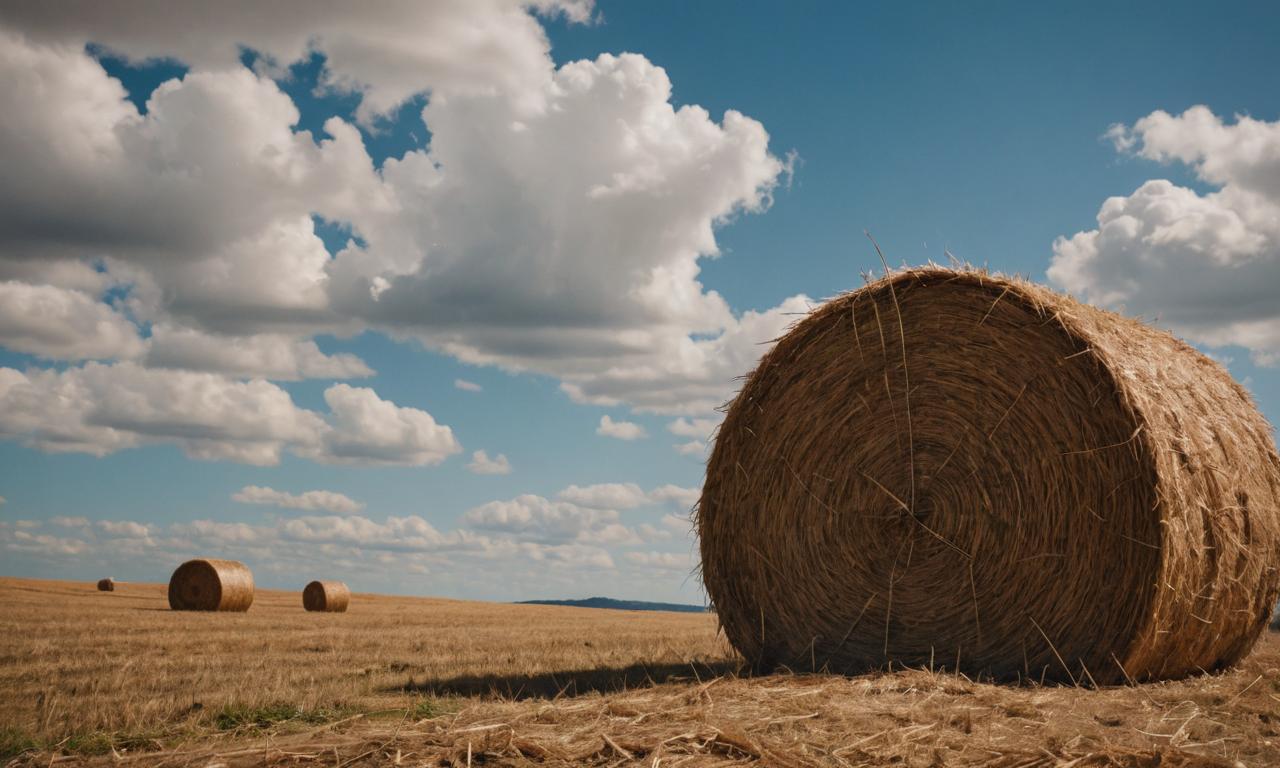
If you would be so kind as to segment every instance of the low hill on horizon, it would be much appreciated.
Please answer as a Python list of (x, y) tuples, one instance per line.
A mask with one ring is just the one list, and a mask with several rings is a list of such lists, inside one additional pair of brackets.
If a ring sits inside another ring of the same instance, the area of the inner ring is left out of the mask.
[(583, 599), (548, 599), (519, 601), (518, 604), (551, 605), (637, 611), (665, 611), (699, 613), (710, 611), (707, 607), (695, 605), (629, 600), (620, 600), (604, 597), (592, 597)]

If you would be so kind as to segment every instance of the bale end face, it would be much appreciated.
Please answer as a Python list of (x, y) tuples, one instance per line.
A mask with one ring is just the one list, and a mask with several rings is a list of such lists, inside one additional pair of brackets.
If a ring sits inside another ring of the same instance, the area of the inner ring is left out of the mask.
[(1280, 589), (1280, 464), (1269, 426), (1243, 390), (1216, 364), (1166, 333), (1027, 282), (961, 269), (906, 270), (830, 301), (797, 323), (759, 363), (728, 410), (710, 457), (698, 512), (703, 580), (729, 640), (755, 666), (858, 672), (890, 665), (946, 665), (973, 674), (1107, 682), (1174, 677), (1231, 665), (1247, 653), (1266, 626)]
[(303, 603), (305, 610), (316, 612), (346, 612), (350, 601), (350, 590), (344, 582), (331, 580), (318, 580), (308, 583), (303, 592)]
[(196, 559), (184, 563), (175, 570), (169, 583), (168, 596), (170, 607), (174, 610), (237, 612), (247, 611), (253, 602), (254, 594), (254, 583), (252, 573), (245, 565), (237, 561), (213, 559)]
[(107, 592), (114, 591), (115, 587), (115, 582), (110, 578), (99, 579), (97, 583), (97, 591)]

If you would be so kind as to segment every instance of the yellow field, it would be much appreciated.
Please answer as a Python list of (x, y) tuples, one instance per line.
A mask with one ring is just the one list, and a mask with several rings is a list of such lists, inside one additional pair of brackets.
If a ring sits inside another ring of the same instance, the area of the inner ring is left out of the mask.
[(1222, 675), (1164, 684), (1106, 689), (995, 686), (922, 670), (849, 678), (817, 675), (737, 678), (733, 654), (716, 632), (714, 617), (700, 614), (645, 613), (356, 595), (347, 614), (305, 614), (299, 594), (260, 590), (248, 614), (193, 614), (168, 611), (162, 585), (122, 584), (115, 593), (97, 593), (92, 584), (0, 579), (0, 732), (13, 766), (84, 762), (184, 765), (523, 764), (614, 764), (943, 765), (1063, 766), (1280, 765), (1280, 638), (1271, 634), (1240, 668)]

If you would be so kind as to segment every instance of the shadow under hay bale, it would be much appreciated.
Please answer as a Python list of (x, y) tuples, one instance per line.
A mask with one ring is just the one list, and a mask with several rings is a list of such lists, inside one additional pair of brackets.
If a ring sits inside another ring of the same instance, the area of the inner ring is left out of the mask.
[(115, 583), (113, 579), (109, 578), (103, 578), (98, 581), (96, 587), (98, 591), (106, 592), (115, 591)]
[(196, 559), (184, 563), (175, 570), (169, 582), (168, 593), (169, 606), (174, 610), (241, 612), (249, 610), (254, 598), (254, 583), (251, 571), (243, 564), (237, 561), (214, 559)]
[(316, 580), (307, 584), (303, 592), (303, 604), (306, 611), (315, 612), (346, 612), (350, 601), (350, 590), (344, 582), (332, 580)]
[(1229, 666), (1245, 655), (1266, 627), (1280, 590), (1280, 466), (1270, 428), (1247, 394), (1219, 365), (1166, 333), (1018, 279), (933, 267), (904, 271), (828, 302), (797, 324), (761, 361), (729, 408), (716, 440), (697, 514), (703, 579), (728, 639), (755, 666), (859, 672), (889, 664), (957, 668), (971, 674), (1104, 683), (1174, 677)]
[(469, 675), (443, 679), (413, 680), (389, 690), (436, 695), (466, 696), (489, 696), (508, 700), (547, 699), (596, 693), (606, 694), (680, 681), (704, 681), (737, 673), (739, 664), (731, 662), (692, 662), (683, 664), (635, 665), (616, 668), (605, 667), (581, 670), (566, 670), (534, 674), (490, 675)]

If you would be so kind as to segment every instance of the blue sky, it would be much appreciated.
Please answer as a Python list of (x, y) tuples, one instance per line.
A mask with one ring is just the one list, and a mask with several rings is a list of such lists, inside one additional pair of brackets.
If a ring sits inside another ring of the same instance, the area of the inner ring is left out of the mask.
[[(699, 601), (694, 541), (680, 521), (699, 485), (712, 410), (795, 307), (855, 286), (879, 264), (862, 231), (871, 230), (894, 265), (957, 257), (1052, 284), (1093, 302), (1159, 320), (1227, 364), (1273, 422), (1280, 417), (1280, 224), (1279, 15), (1267, 4), (803, 4), (570, 2), (541, 16), (497, 0), (452, 8), (387, 7), (371, 19), (281, 19), (175, 19), (186, 28), (138, 30), (122, 17), (145, 10), (112, 5), (67, 21), (29, 10), (0, 11), (0, 139), (6, 157), (32, 158), (8, 175), (0, 201), (21, 212), (0, 221), (0, 272), (11, 314), (0, 311), (0, 399), (0, 574), (161, 581), (184, 556), (226, 553), (247, 560), (264, 586), (289, 587), (338, 568), (355, 589), (496, 599), (593, 596)], [(1121, 232), (1093, 238), (1105, 200), (1124, 198), (1123, 216), (1149, 235), (1167, 216), (1205, 228), (1177, 242)], [(506, 457), (509, 474), (479, 474), (467, 469), (475, 450)], [(280, 349), (302, 358), (313, 341), (321, 361), (286, 372)], [(645, 434), (636, 440), (601, 435), (603, 416)], [(274, 350), (230, 363), (212, 345)], [(59, 88), (70, 102), (108, 104), (80, 115), (57, 110)], [(472, 51), (449, 36), (456, 23), (481, 31)], [(235, 501), (247, 486), (272, 490), (275, 504)], [(221, 402), (262, 413), (228, 427)], [(338, 493), (362, 506), (356, 511), (308, 495), (309, 490)], [(583, 223), (588, 198), (603, 207), (599, 227)]]

